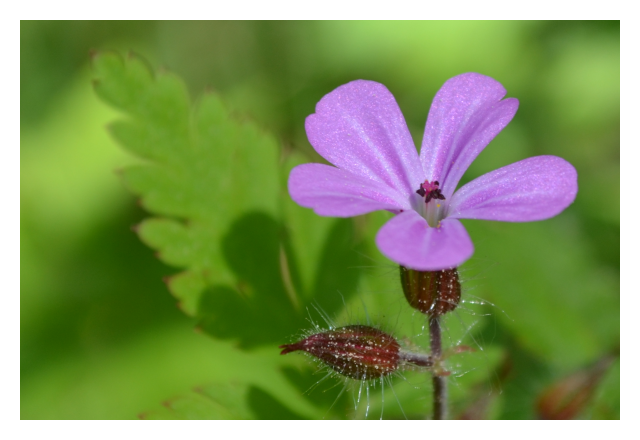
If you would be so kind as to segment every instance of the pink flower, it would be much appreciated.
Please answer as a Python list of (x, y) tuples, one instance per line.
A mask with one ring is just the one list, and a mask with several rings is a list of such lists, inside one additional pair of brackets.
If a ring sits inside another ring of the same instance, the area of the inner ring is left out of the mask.
[(395, 214), (377, 233), (376, 242), (382, 253), (392, 260), (408, 268), (424, 271), (438, 270), (459, 266), (473, 254), (473, 244), (459, 218), (520, 222), (541, 220), (555, 216), (574, 201), (577, 191), (577, 174), (573, 166), (563, 159), (553, 156), (532, 157), (488, 173), (455, 190), (464, 172), (483, 149), (512, 119), (518, 107), (518, 100), (514, 98), (501, 99), (507, 94), (505, 88), (492, 78), (475, 73), (466, 73), (448, 80), (435, 96), (428, 117), (422, 147), (418, 155), (402, 114), (393, 96), (383, 84), (359, 79), (339, 87), (321, 99), (305, 124), (309, 141), (318, 153), (335, 166), (320, 164), (304, 164), (292, 169), (287, 187), (293, 200), (323, 216), (350, 217), (378, 210), (387, 210)]

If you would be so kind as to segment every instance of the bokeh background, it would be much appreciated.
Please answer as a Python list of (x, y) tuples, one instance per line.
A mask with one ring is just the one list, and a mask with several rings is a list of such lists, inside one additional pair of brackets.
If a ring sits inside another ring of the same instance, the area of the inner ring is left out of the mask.
[[(115, 171), (135, 161), (110, 138), (104, 127), (119, 115), (96, 97), (91, 85), (90, 50), (132, 51), (184, 79), (194, 99), (206, 90), (215, 90), (238, 119), (251, 121), (280, 140), (283, 151), (296, 151), (318, 161), (304, 134), (304, 119), (322, 96), (342, 84), (358, 78), (380, 81), (393, 93), (419, 146), (430, 102), (444, 80), (470, 70), (495, 77), (521, 105), (516, 117), (471, 166), (462, 183), (493, 169), (534, 155), (551, 154), (565, 158), (578, 169), (579, 193), (575, 203), (553, 220), (527, 224), (465, 221), (476, 248), (475, 256), (461, 268), (467, 302), (449, 321), (448, 345), (465, 344), (478, 350), (452, 363), (452, 414), (461, 418), (619, 418), (620, 234), (619, 211), (619, 133), (620, 75), (619, 22), (20, 22), (21, 199), (20, 259), (21, 419), (94, 419), (135, 418), (198, 386), (234, 380), (253, 384), (248, 397), (255, 418), (364, 417), (364, 408), (347, 410), (351, 397), (327, 411), (341, 387), (333, 378), (303, 394), (321, 375), (300, 355), (283, 368), (276, 348), (296, 335), (275, 333), (265, 342), (250, 343), (251, 336), (269, 333), (268, 318), (246, 323), (244, 335), (196, 333), (197, 321), (182, 314), (162, 280), (180, 270), (161, 263), (131, 229), (148, 216), (120, 181)], [(420, 336), (421, 319), (405, 309), (395, 267), (377, 252), (372, 240), (385, 215), (372, 214), (366, 219), (345, 220), (338, 232), (359, 237), (358, 245), (347, 249), (348, 275), (324, 284), (325, 293), (313, 299), (339, 322), (360, 319), (364, 306), (379, 325), (393, 327), (399, 336)], [(429, 380), (417, 375), (398, 385), (399, 399), (410, 418), (428, 413)], [(384, 410), (389, 417), (403, 417), (397, 405)], [(376, 415), (382, 403), (372, 397), (371, 412)], [(296, 392), (309, 406), (290, 403)], [(463, 379), (484, 370), (474, 381)]]

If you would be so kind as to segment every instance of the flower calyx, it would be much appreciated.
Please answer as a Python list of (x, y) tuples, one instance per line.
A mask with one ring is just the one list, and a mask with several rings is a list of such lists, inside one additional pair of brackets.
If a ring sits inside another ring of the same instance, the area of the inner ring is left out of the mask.
[(362, 325), (350, 325), (314, 334), (296, 343), (281, 345), (283, 355), (295, 351), (303, 351), (317, 358), (338, 373), (357, 380), (378, 378), (391, 374), (398, 368), (400, 361), (400, 346), (396, 339), (390, 335), (373, 327)]
[(373, 327), (364, 325), (348, 325), (311, 335), (295, 343), (279, 346), (282, 350), (281, 355), (296, 351), (303, 351), (313, 356), (341, 375), (358, 380), (376, 379), (387, 376), (400, 369), (420, 367), (425, 368), (431, 368), (434, 364), (432, 357), (425, 354), (403, 350), (398, 342), (394, 337), (383, 331)]
[(406, 298), (410, 305), (421, 312), (430, 316), (439, 316), (449, 312), (455, 309), (460, 301), (461, 293), (461, 289), (458, 272), (456, 268), (433, 271), (419, 271), (400, 266), (400, 276), (402, 288)]

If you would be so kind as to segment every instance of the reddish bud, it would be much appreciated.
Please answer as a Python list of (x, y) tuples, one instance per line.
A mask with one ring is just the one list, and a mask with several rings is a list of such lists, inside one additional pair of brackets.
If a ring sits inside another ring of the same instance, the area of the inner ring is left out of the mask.
[(539, 418), (549, 420), (567, 420), (577, 418), (586, 407), (593, 395), (602, 378), (613, 362), (614, 356), (606, 356), (591, 366), (585, 369), (577, 371), (557, 382), (549, 387), (541, 394), (537, 400), (536, 408)]
[(345, 376), (358, 380), (379, 378), (390, 374), (398, 368), (400, 361), (400, 347), (395, 338), (380, 330), (365, 325), (351, 325), (312, 335), (296, 343), (283, 345), (281, 355), (300, 350), (304, 351), (319, 359), (335, 371)]
[(401, 284), (406, 298), (411, 306), (425, 314), (436, 316), (442, 315), (455, 309), (460, 301), (461, 291), (458, 272), (456, 268), (436, 271), (419, 271), (410, 269), (400, 266), (400, 272)]

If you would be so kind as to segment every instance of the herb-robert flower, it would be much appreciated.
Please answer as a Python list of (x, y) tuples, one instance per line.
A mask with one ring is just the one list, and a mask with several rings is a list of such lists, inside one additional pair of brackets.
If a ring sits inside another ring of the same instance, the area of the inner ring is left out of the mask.
[(293, 200), (323, 216), (350, 217), (384, 209), (395, 214), (378, 232), (375, 242), (385, 256), (405, 267), (423, 272), (457, 267), (473, 254), (473, 243), (459, 219), (478, 219), (515, 222), (543, 220), (555, 216), (574, 201), (577, 191), (577, 174), (573, 166), (563, 159), (553, 156), (539, 156), (526, 159), (488, 173), (455, 190), (462, 176), (474, 159), (513, 118), (520, 103), (514, 98), (501, 99), (507, 94), (505, 88), (494, 79), (477, 73), (467, 73), (449, 79), (437, 93), (430, 108), (419, 156), (403, 116), (392, 94), (380, 83), (358, 80), (339, 87), (322, 98), (316, 107), (316, 113), (307, 117), (305, 127), (310, 143), (320, 155), (335, 166), (313, 163), (296, 166), (289, 175), (288, 188)]

